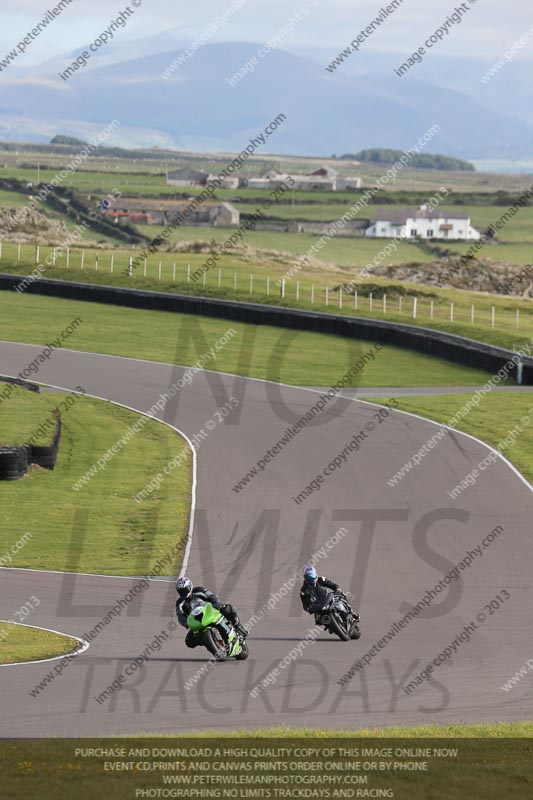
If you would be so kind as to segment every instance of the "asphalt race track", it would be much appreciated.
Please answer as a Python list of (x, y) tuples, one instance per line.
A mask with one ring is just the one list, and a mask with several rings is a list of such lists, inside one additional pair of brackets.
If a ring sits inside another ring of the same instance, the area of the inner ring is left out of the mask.
[[(187, 650), (179, 628), (121, 690), (100, 705), (95, 699), (173, 619), (175, 564), (148, 588), (35, 698), (28, 694), (58, 662), (6, 666), (0, 670), (1, 736), (65, 736), (165, 732), (285, 725), (336, 728), (523, 719), (532, 710), (528, 678), (508, 693), (500, 688), (531, 656), (533, 594), (531, 574), (532, 489), (503, 459), (487, 469), (477, 483), (453, 501), (447, 493), (490, 453), (485, 445), (463, 434), (451, 433), (394, 488), (386, 482), (438, 429), (433, 423), (394, 411), (380, 423), (374, 406), (342, 397), (330, 403), (313, 424), (306, 427), (238, 494), (231, 489), (317, 400), (318, 393), (204, 371), (165, 408), (164, 419), (192, 438), (233, 395), (240, 405), (224, 422), (216, 424), (198, 450), (194, 531), (186, 573), (236, 605), (244, 623), (271, 598), (272, 610), (251, 630), (249, 661), (216, 665), (189, 691), (185, 685), (209, 657), (204, 649)], [(42, 601), (31, 617), (32, 624), (83, 637), (138, 580), (4, 569), (0, 572), (0, 617), (5, 619), (33, 594)], [(66, 389), (81, 385), (90, 393), (145, 412), (184, 370), (167, 365), (60, 350), (40, 370), (37, 381)], [(333, 578), (354, 595), (362, 620), (362, 639), (346, 644), (324, 633), (292, 659), (286, 657), (315, 624), (300, 608), (297, 588), (274, 595), (341, 528), (347, 530), (316, 565), (319, 572)], [(343, 687), (338, 682), (355, 661), (376, 644), (391, 627), (499, 524), (504, 529), (459, 577), (436, 596), (431, 607), (403, 628)], [(373, 428), (357, 452), (300, 506), (293, 499), (366, 425)], [(402, 689), (480, 614), (485, 616), (467, 641), (408, 696)], [(0, 374), (17, 375), (42, 349), (38, 347), (0, 342)], [(278, 678), (253, 698), (249, 692), (276, 667)], [(497, 610), (485, 607), (503, 590), (510, 595)]]

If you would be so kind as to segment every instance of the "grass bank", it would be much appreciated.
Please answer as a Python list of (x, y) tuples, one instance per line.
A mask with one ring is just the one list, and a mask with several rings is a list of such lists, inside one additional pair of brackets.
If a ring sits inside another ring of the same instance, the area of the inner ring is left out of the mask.
[[(0, 339), (41, 345), (55, 338), (60, 330), (74, 317), (80, 316), (83, 322), (64, 344), (73, 349), (191, 366), (231, 329), (236, 332), (206, 365), (208, 369), (296, 385), (334, 385), (366, 351), (374, 350), (374, 345), (361, 341), (344, 339), (330, 335), (290, 330), (268, 326), (255, 326), (196, 316), (133, 309), (22, 294), (0, 292)], [(400, 348), (385, 346), (352, 381), (353, 386), (371, 386), (481, 385), (488, 379), (488, 373)]]
[(11, 392), (8, 399), (0, 399), (0, 446), (16, 446), (28, 443), (32, 439), (32, 444), (45, 445), (52, 441), (56, 429), (46, 425), (41, 433), (41, 426), (53, 419), (55, 407), (45, 395), (39, 394), (20, 387), (10, 385), (7, 390), (8, 383), (0, 382), (0, 392)]
[[(75, 484), (91, 471), (104, 453), (122, 438), (129, 427), (140, 419), (140, 415), (105, 402), (80, 396), (74, 405), (62, 414), (62, 430), (58, 461), (53, 471), (33, 467), (24, 479), (1, 483), (2, 523), (0, 530), (0, 553), (12, 553), (9, 566), (116, 575), (144, 575), (178, 543), (180, 551), (168, 569), (170, 575), (181, 561), (181, 551), (188, 531), (191, 494), (191, 454), (183, 465), (174, 470), (144, 503), (135, 503), (134, 496), (187, 444), (177, 433), (156, 421), (149, 421), (144, 428), (118, 449), (118, 453), (77, 491)], [(46, 401), (52, 409), (65, 395), (46, 393)], [(24, 532), (31, 534), (20, 550), (16, 545)]]

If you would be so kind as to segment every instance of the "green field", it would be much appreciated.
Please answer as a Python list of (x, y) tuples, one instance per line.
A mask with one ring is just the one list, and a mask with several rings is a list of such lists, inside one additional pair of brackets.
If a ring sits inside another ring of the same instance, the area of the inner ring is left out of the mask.
[(0, 621), (0, 664), (12, 664), (18, 662), (33, 661), (61, 656), (73, 651), (79, 644), (77, 640), (70, 637), (57, 634), (44, 630)]
[[(144, 263), (140, 263), (131, 278), (126, 275), (131, 251), (98, 251), (98, 270), (96, 263), (96, 251), (72, 249), (69, 256), (69, 269), (66, 268), (67, 253), (57, 258), (55, 267), (50, 266), (40, 274), (44, 277), (168, 292), (280, 305), (297, 308), (406, 322), (446, 331), (509, 348), (515, 344), (526, 343), (533, 337), (533, 304), (531, 300), (448, 288), (444, 289), (383, 279), (358, 281), (358, 269), (328, 268), (322, 261), (305, 269), (290, 255), (282, 256), (275, 251), (253, 251), (253, 257), (244, 250), (224, 256), (202, 276), (202, 267), (210, 257), (210, 253), (163, 253), (147, 258), (145, 277)], [(15, 244), (4, 244), (0, 270), (27, 276), (35, 267), (35, 250), (28, 246), (22, 248), (19, 263)], [(40, 247), (40, 263), (52, 254), (52, 248)], [(357, 288), (357, 296), (344, 290), (341, 297), (340, 287), (347, 285)], [(281, 300), (279, 282), (286, 275), (285, 297)], [(417, 317), (413, 320), (413, 299), (417, 296)], [(376, 242), (369, 242), (369, 246), (376, 247)], [(492, 327), (492, 306), (495, 314)], [(161, 281), (158, 273), (161, 262)], [(384, 293), (386, 298), (385, 310), (383, 302)]]
[[(85, 169), (76, 173), (71, 182), (85, 189), (108, 188), (111, 181), (144, 187), (164, 186), (166, 165), (171, 170), (184, 166), (188, 166), (217, 174), (234, 159), (235, 153), (207, 153), (199, 154), (171, 151), (158, 154), (158, 158), (146, 158), (146, 150), (141, 158), (136, 158), (136, 153), (132, 151), (124, 157), (101, 156), (88, 158)], [(437, 189), (441, 186), (447, 186), (459, 192), (484, 191), (519, 191), (531, 185), (531, 177), (526, 174), (460, 171), (443, 171), (423, 169), (413, 169), (408, 166), (399, 173), (394, 184), (395, 191), (420, 191)], [(325, 164), (342, 174), (362, 176), (364, 185), (370, 185), (387, 171), (387, 164), (360, 163), (347, 160), (280, 155), (254, 155), (242, 167), (240, 174), (247, 177), (265, 172), (273, 168), (283, 171), (306, 174)], [(15, 177), (21, 180), (37, 181), (37, 164), (41, 164), (40, 181), (50, 180), (56, 172), (71, 161), (76, 148), (71, 155), (48, 151), (41, 153), (25, 150), (22, 142), (19, 151), (0, 151), (1, 160), (7, 165), (2, 171), (3, 177)], [(330, 194), (325, 192), (299, 192), (295, 195), (315, 197)], [(26, 169), (20, 166), (21, 161), (35, 166)], [(236, 195), (236, 190), (223, 190), (230, 196)], [(492, 170), (498, 167), (498, 162), (488, 164)], [(237, 189), (239, 195), (249, 190)], [(42, 165), (49, 165), (51, 169), (44, 169)], [(501, 164), (506, 170), (509, 164)]]
[[(169, 239), (177, 249), (179, 242), (186, 250), (164, 251), (150, 256), (148, 261), (157, 267), (160, 260), (166, 265), (176, 262), (182, 269), (189, 263), (195, 263), (194, 250), (198, 243), (204, 245), (205, 253), (196, 259), (196, 266), (200, 266), (209, 256), (211, 250), (220, 254), (219, 266), (228, 269), (234, 264), (250, 272), (261, 271), (265, 259), (278, 265), (281, 274), (287, 270), (297, 257), (305, 255), (318, 240), (318, 236), (306, 233), (299, 234), (268, 231), (248, 232), (242, 244), (222, 255), (221, 248), (236, 231), (232, 228), (212, 228), (204, 226), (178, 226), (172, 233)], [(373, 261), (383, 248), (383, 240), (365, 238), (337, 237), (329, 240), (320, 252), (314, 273), (323, 272), (325, 277), (329, 277), (365, 267)], [(383, 264), (426, 263), (434, 260), (434, 256), (425, 253), (414, 243), (402, 242), (390, 256), (383, 259)], [(120, 266), (125, 270), (131, 255), (134, 259), (143, 248), (127, 250), (109, 246), (98, 251), (103, 270), (110, 272), (111, 254), (114, 258), (115, 270)], [(12, 263), (15, 267), (18, 257), (17, 245), (7, 242), (3, 244), (0, 264), (5, 272)], [(21, 245), (21, 263), (32, 268), (37, 264), (35, 246)], [(72, 247), (71, 267), (78, 270), (81, 266), (81, 247)], [(159, 226), (137, 225), (137, 229), (152, 239), (157, 236)], [(95, 250), (87, 249), (85, 265), (86, 270), (94, 268)], [(40, 247), (39, 264), (43, 263), (54, 247)], [(66, 255), (56, 262), (62, 268), (66, 263)], [(84, 247), (91, 248), (94, 243), (88, 236)], [(143, 272), (142, 264), (135, 272)], [(98, 234), (100, 242), (105, 238)]]
[[(24, 530), (34, 534), (14, 556), (10, 565), (27, 568), (123, 575), (147, 575), (159, 558), (164, 558), (175, 544), (179, 544), (180, 552), (167, 568), (171, 574), (179, 560), (188, 529), (191, 498), (191, 454), (184, 464), (169, 475), (147, 500), (137, 504), (134, 497), (186, 444), (176, 432), (156, 421), (151, 421), (119, 449), (115, 456), (77, 491), (73, 487), (125, 433), (128, 427), (140, 419), (139, 415), (111, 404), (86, 397), (79, 397), (74, 405), (62, 414), (62, 433), (58, 459), (54, 471), (35, 468), (22, 480), (2, 483), (2, 525), (0, 529), (0, 553), (8, 553), (18, 538), (23, 511)], [(64, 398), (62, 394), (46, 393), (46, 400), (52, 405)]]
[[(269, 216), (285, 220), (305, 220), (325, 223), (339, 219), (362, 195), (350, 196), (343, 194), (336, 198), (336, 202), (320, 202), (320, 194), (314, 203), (301, 201), (296, 204), (276, 202), (268, 212)], [(443, 200), (440, 208), (470, 215), (472, 225), (481, 230), (485, 229), (503, 215), (507, 209), (506, 205), (456, 204)], [(523, 208), (507, 222), (498, 235), (498, 240), (506, 242), (511, 241), (533, 242), (532, 230), (533, 216), (533, 205)], [(356, 219), (374, 219), (381, 206), (379, 202), (366, 205), (358, 213)], [(253, 213), (257, 208), (257, 202), (240, 202), (236, 206), (241, 213)], [(402, 201), (399, 197), (397, 206), (408, 206), (417, 205), (407, 198)], [(442, 241), (442, 246), (447, 246), (448, 242)], [(450, 245), (453, 249), (455, 243), (451, 241)], [(491, 249), (498, 248), (491, 245)]]
[(41, 431), (42, 424), (55, 420), (55, 406), (46, 395), (38, 394), (20, 387), (11, 387), (7, 390), (7, 384), (0, 382), (0, 394), (7, 391), (11, 393), (8, 399), (4, 401), (0, 396), (0, 446), (16, 446), (29, 443), (31, 438), (34, 445), (47, 445), (53, 440), (55, 429), (46, 424)]
[[(485, 396), (477, 408), (473, 409), (460, 423), (460, 429), (477, 437), (496, 448), (518, 424), (523, 429), (515, 442), (508, 447), (503, 447), (501, 453), (512, 462), (533, 485), (533, 391), (516, 394), (492, 394)], [(466, 395), (442, 395), (430, 397), (400, 397), (396, 399), (394, 407), (421, 415), (446, 424), (465, 404), (470, 398)], [(374, 398), (373, 402), (386, 406), (388, 401)], [(438, 447), (435, 452), (438, 458)]]
[[(384, 247), (384, 240), (361, 237), (336, 236), (329, 239), (320, 252), (319, 258), (323, 261), (350, 268), (363, 267), (370, 263)], [(293, 256), (304, 256), (320, 238), (318, 234), (308, 233), (291, 233), (259, 230), (247, 232), (244, 240), (246, 245), (254, 249), (266, 250), (282, 258), (287, 254)], [(184, 242), (197, 241), (208, 242), (215, 241), (219, 247), (232, 235), (235, 229), (185, 226), (178, 226), (172, 232), (168, 242)], [(402, 242), (391, 256), (384, 259), (384, 264), (396, 264), (415, 261), (424, 263), (433, 260), (433, 256), (426, 254), (414, 243)], [(151, 225), (138, 225), (137, 228), (145, 235), (154, 239), (159, 227)], [(248, 265), (251, 269), (254, 265), (254, 261), (248, 257)]]
[[(0, 339), (38, 344), (54, 338), (62, 327), (76, 315), (83, 319), (83, 323), (65, 344), (72, 349), (188, 365), (192, 365), (219, 339), (231, 328), (237, 332), (208, 365), (210, 369), (297, 385), (332, 385), (340, 379), (365, 351), (374, 348), (368, 343), (322, 334), (292, 331), (270, 326), (255, 326), (202, 317), (124, 308), (23, 294), (0, 292)], [(375, 359), (369, 361), (363, 372), (353, 378), (353, 385), (372, 386), (452, 385), (482, 385), (488, 377), (487, 373), (402, 349), (385, 346)]]

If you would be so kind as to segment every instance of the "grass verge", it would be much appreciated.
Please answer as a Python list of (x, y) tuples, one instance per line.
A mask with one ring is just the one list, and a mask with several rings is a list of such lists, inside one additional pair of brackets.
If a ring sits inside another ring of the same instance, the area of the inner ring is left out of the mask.
[[(24, 479), (0, 484), (2, 504), (2, 525), (0, 529), (0, 554), (12, 554), (7, 566), (116, 575), (147, 575), (160, 557), (164, 558), (177, 543), (180, 547), (178, 557), (168, 564), (168, 575), (179, 561), (188, 529), (191, 497), (191, 453), (183, 465), (174, 470), (144, 502), (138, 504), (133, 498), (187, 444), (176, 432), (156, 421), (148, 421), (144, 428), (119, 447), (116, 455), (77, 491), (74, 486), (141, 416), (106, 402), (80, 396), (74, 405), (62, 414), (62, 433), (58, 460), (53, 472), (34, 467)], [(51, 393), (45, 396), (51, 408), (65, 396)], [(24, 531), (32, 534), (18, 551), (14, 546)]]
[(19, 662), (32, 661), (66, 655), (74, 650), (79, 644), (77, 640), (65, 635), (56, 634), (49, 631), (11, 623), (0, 621), (0, 664), (11, 664)]
[[(503, 453), (522, 473), (533, 484), (533, 391), (513, 394), (494, 394), (485, 396), (478, 407), (472, 410), (460, 423), (460, 429), (481, 439)], [(395, 401), (396, 408), (424, 416), (439, 422), (447, 423), (459, 409), (463, 407), (470, 397), (463, 395), (398, 397)], [(383, 406), (388, 404), (387, 399), (368, 399)], [(508, 435), (512, 441), (508, 446), (503, 443)]]
[[(189, 366), (195, 364), (230, 328), (236, 332), (206, 365), (207, 369), (296, 385), (332, 386), (353, 366), (365, 351), (374, 351), (374, 346), (359, 340), (347, 340), (331, 335), (289, 330), (265, 325), (255, 326), (196, 316), (125, 308), (32, 295), (0, 292), (0, 339), (40, 345), (55, 338), (70, 320), (79, 316), (84, 321), (64, 345), (72, 349), (152, 360)], [(483, 385), (488, 377), (488, 373), (400, 348), (385, 346), (351, 381), (354, 386), (370, 386)]]
[[(9, 390), (10, 394), (9, 398), (5, 400), (0, 399), (0, 446), (16, 446), (28, 443), (32, 439), (33, 444), (44, 445), (49, 444), (55, 434), (55, 427), (48, 426), (41, 432), (40, 427), (53, 418), (54, 406), (45, 396), (17, 386), (10, 386)], [(0, 382), (0, 392), (5, 391), (7, 386), (4, 382)]]
[(74, 796), (80, 800), (103, 796), (121, 800), (133, 797), (327, 797), (395, 797), (399, 800), (448, 800), (454, 798), (497, 800), (508, 797), (529, 800), (533, 786), (531, 723), (509, 725), (497, 723), (490, 725), (407, 728), (354, 732), (280, 728), (256, 731), (172, 735), (75, 740), (61, 739), (4, 741), (0, 748), (0, 764), (4, 790), (11, 799), (38, 797), (44, 800)]
[[(205, 738), (216, 737), (243, 738), (318, 738), (324, 739), (337, 737), (350, 738), (478, 738), (486, 737), (505, 738), (533, 737), (533, 721), (524, 721), (507, 723), (501, 722), (478, 724), (455, 723), (446, 725), (394, 726), (383, 728), (365, 728), (354, 730), (335, 730), (316, 728), (297, 728), (282, 726), (268, 728), (231, 730), (231, 732), (218, 730), (170, 734), (156, 734), (154, 738)], [(139, 736), (148, 736), (148, 734), (139, 734)]]

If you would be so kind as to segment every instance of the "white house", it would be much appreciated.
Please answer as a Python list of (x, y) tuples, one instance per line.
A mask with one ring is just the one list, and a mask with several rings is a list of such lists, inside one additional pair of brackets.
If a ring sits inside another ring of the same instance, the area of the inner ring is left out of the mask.
[(430, 239), (477, 240), (481, 238), (481, 233), (471, 226), (469, 215), (456, 212), (448, 209), (434, 208), (424, 205), (417, 209), (413, 208), (397, 209), (393, 207), (378, 210), (371, 224), (365, 231), (365, 236), (379, 238), (403, 238), (410, 239), (417, 238)]

